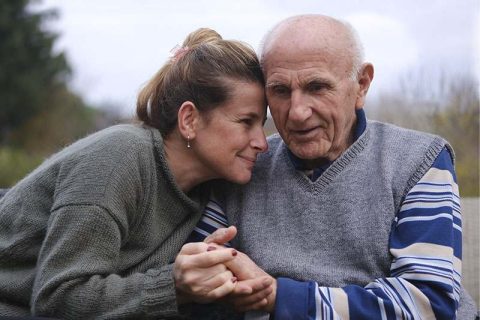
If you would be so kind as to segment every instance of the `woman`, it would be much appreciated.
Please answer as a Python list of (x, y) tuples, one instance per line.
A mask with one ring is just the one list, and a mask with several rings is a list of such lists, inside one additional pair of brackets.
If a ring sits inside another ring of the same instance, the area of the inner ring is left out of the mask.
[(255, 53), (241, 42), (223, 40), (213, 29), (199, 29), (189, 35), (183, 44), (138, 95), (137, 114), (143, 124), (114, 126), (82, 139), (53, 156), (10, 190), (0, 202), (0, 315), (21, 316), (32, 314), (68, 318), (159, 318), (176, 315), (177, 303), (208, 302), (227, 294), (235, 288), (235, 276), (221, 263), (233, 260), (237, 252), (232, 249), (221, 249), (196, 255), (200, 259), (215, 261), (217, 265), (204, 269), (209, 272), (207, 290), (193, 290), (175, 287), (172, 262), (198, 221), (209, 195), (207, 190), (199, 185), (209, 180), (221, 178), (238, 183), (248, 183), (257, 154), (267, 149), (262, 127), (266, 114), (262, 74)]

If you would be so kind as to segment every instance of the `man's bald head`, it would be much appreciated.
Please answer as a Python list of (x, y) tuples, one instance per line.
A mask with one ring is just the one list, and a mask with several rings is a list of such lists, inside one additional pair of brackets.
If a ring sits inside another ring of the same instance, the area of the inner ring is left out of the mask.
[(364, 61), (363, 47), (356, 32), (350, 24), (324, 15), (315, 15), (304, 15), (294, 16), (286, 19), (277, 24), (265, 37), (262, 44), (260, 52), (262, 65), (268, 60), (269, 53), (281, 50), (294, 50), (298, 51), (303, 50), (308, 50), (312, 51), (312, 48), (321, 53), (329, 53), (337, 58), (343, 57), (344, 62), (348, 64), (351, 71), (352, 79), (355, 79)]

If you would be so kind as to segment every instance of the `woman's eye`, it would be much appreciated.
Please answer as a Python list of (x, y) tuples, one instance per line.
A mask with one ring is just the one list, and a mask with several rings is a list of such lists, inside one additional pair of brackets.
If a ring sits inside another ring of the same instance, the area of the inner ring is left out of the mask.
[(252, 119), (248, 118), (244, 118), (246, 119), (242, 119), (241, 122), (241, 123), (245, 124), (249, 126), (252, 124)]

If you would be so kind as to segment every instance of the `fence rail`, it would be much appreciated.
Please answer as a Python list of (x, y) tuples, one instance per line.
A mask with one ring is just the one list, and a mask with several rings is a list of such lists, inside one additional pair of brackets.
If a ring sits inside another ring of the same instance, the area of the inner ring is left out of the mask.
[(479, 239), (480, 227), (480, 222), (479, 218), (480, 214), (480, 198), (461, 198), (462, 214), (463, 247), (462, 268), (462, 283), (466, 289), (470, 294), (476, 303), (478, 308), (480, 308), (480, 284), (479, 280), (480, 270), (479, 266), (480, 262), (480, 243)]

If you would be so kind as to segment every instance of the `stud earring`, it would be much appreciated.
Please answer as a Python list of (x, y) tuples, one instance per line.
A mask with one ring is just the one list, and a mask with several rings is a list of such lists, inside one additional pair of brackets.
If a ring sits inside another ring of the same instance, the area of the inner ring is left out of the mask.
[(190, 138), (188, 133), (187, 135), (187, 148), (191, 148), (190, 142)]

